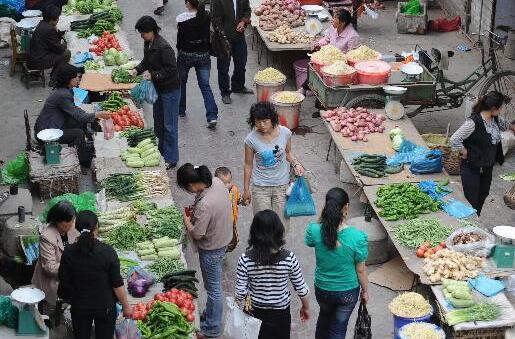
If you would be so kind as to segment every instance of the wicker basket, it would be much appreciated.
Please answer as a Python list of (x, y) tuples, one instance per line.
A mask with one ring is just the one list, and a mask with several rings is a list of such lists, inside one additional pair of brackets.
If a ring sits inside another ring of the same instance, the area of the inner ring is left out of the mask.
[(72, 193), (79, 194), (79, 178), (76, 174), (71, 176), (55, 179), (41, 180), (38, 182), (34, 183), (37, 187), (41, 199), (50, 199), (56, 196), (61, 195), (67, 193)]
[(514, 210), (515, 210), (515, 183), (511, 188), (511, 189), (506, 192), (503, 198), (506, 205), (510, 208)]
[(461, 156), (459, 151), (453, 151), (450, 146), (448, 138), (442, 134), (423, 134), (422, 137), (430, 149), (438, 149), (442, 151), (443, 159), (443, 165), (445, 169), (449, 175), (460, 175), (460, 168)]

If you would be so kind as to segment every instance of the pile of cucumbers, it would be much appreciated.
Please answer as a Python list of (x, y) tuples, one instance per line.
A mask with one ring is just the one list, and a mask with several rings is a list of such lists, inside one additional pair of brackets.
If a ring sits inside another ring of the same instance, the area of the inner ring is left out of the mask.
[(196, 285), (199, 281), (195, 276), (196, 272), (195, 270), (183, 270), (169, 273), (163, 276), (161, 280), (164, 286), (163, 291), (168, 291), (174, 288), (180, 289), (189, 293), (195, 298), (197, 298), (198, 292)]
[(361, 175), (374, 178), (378, 178), (383, 177), (388, 174), (393, 174), (401, 172), (403, 169), (403, 165), (395, 166), (388, 166), (386, 163), (386, 156), (382, 155), (372, 154), (362, 154), (362, 155), (355, 157), (352, 162), (353, 169)]
[(127, 104), (123, 99), (120, 92), (115, 91), (110, 95), (108, 99), (104, 101), (99, 104), (102, 110), (112, 111), (116, 111)]
[[(81, 31), (94, 28), (96, 23), (100, 20), (102, 25), (98, 25), (100, 26), (105, 25), (105, 22), (109, 22), (110, 24), (108, 28), (114, 29), (114, 24), (121, 21), (124, 16), (118, 8), (113, 8), (108, 10), (94, 13), (88, 19), (72, 21), (70, 24), (71, 31)], [(102, 31), (100, 34), (104, 33)]]

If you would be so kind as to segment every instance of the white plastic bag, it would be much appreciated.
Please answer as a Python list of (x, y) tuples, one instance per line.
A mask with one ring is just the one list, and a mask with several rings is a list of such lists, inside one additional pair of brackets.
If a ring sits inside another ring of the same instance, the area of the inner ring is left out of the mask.
[(233, 297), (226, 297), (227, 309), (225, 322), (224, 335), (226, 338), (235, 339), (258, 339), (260, 328), (262, 321), (246, 314), (238, 307)]
[[(489, 233), (482, 229), (477, 227), (471, 226), (466, 227), (462, 227), (457, 229), (447, 238), (446, 243), (447, 248), (454, 251), (460, 252), (474, 256), (485, 257), (485, 258), (489, 256), (493, 247), (495, 246), (495, 237)], [(453, 242), (454, 237), (459, 234), (466, 233), (470, 233), (472, 232), (481, 235), (482, 240), (468, 244), (454, 245)]]

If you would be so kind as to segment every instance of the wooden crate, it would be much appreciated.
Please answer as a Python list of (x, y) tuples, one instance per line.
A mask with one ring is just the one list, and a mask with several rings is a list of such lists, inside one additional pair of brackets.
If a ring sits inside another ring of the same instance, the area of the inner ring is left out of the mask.
[(425, 34), (427, 29), (428, 17), (426, 8), (426, 4), (421, 2), (422, 12), (420, 15), (410, 15), (401, 13), (401, 8), (405, 6), (408, 2), (398, 2), (398, 7), (396, 15), (397, 32), (403, 34), (411, 33), (412, 34)]

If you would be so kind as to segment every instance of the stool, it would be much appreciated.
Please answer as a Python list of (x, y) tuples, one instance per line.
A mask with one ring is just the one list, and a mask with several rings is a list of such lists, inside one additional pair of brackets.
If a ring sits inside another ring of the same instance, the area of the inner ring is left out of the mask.
[(17, 37), (14, 27), (11, 27), (10, 32), (11, 39), (12, 55), (10, 66), (10, 76), (13, 76), (15, 74), (17, 65), (23, 66), (27, 59), (27, 55), (24, 53), (19, 52)]
[(21, 80), (25, 85), (28, 90), (30, 88), (30, 84), (35, 83), (41, 83), (42, 87), (46, 87), (46, 80), (44, 70), (35, 70), (29, 69), (26, 62), (24, 62), (23, 65), (23, 72), (21, 76)]

